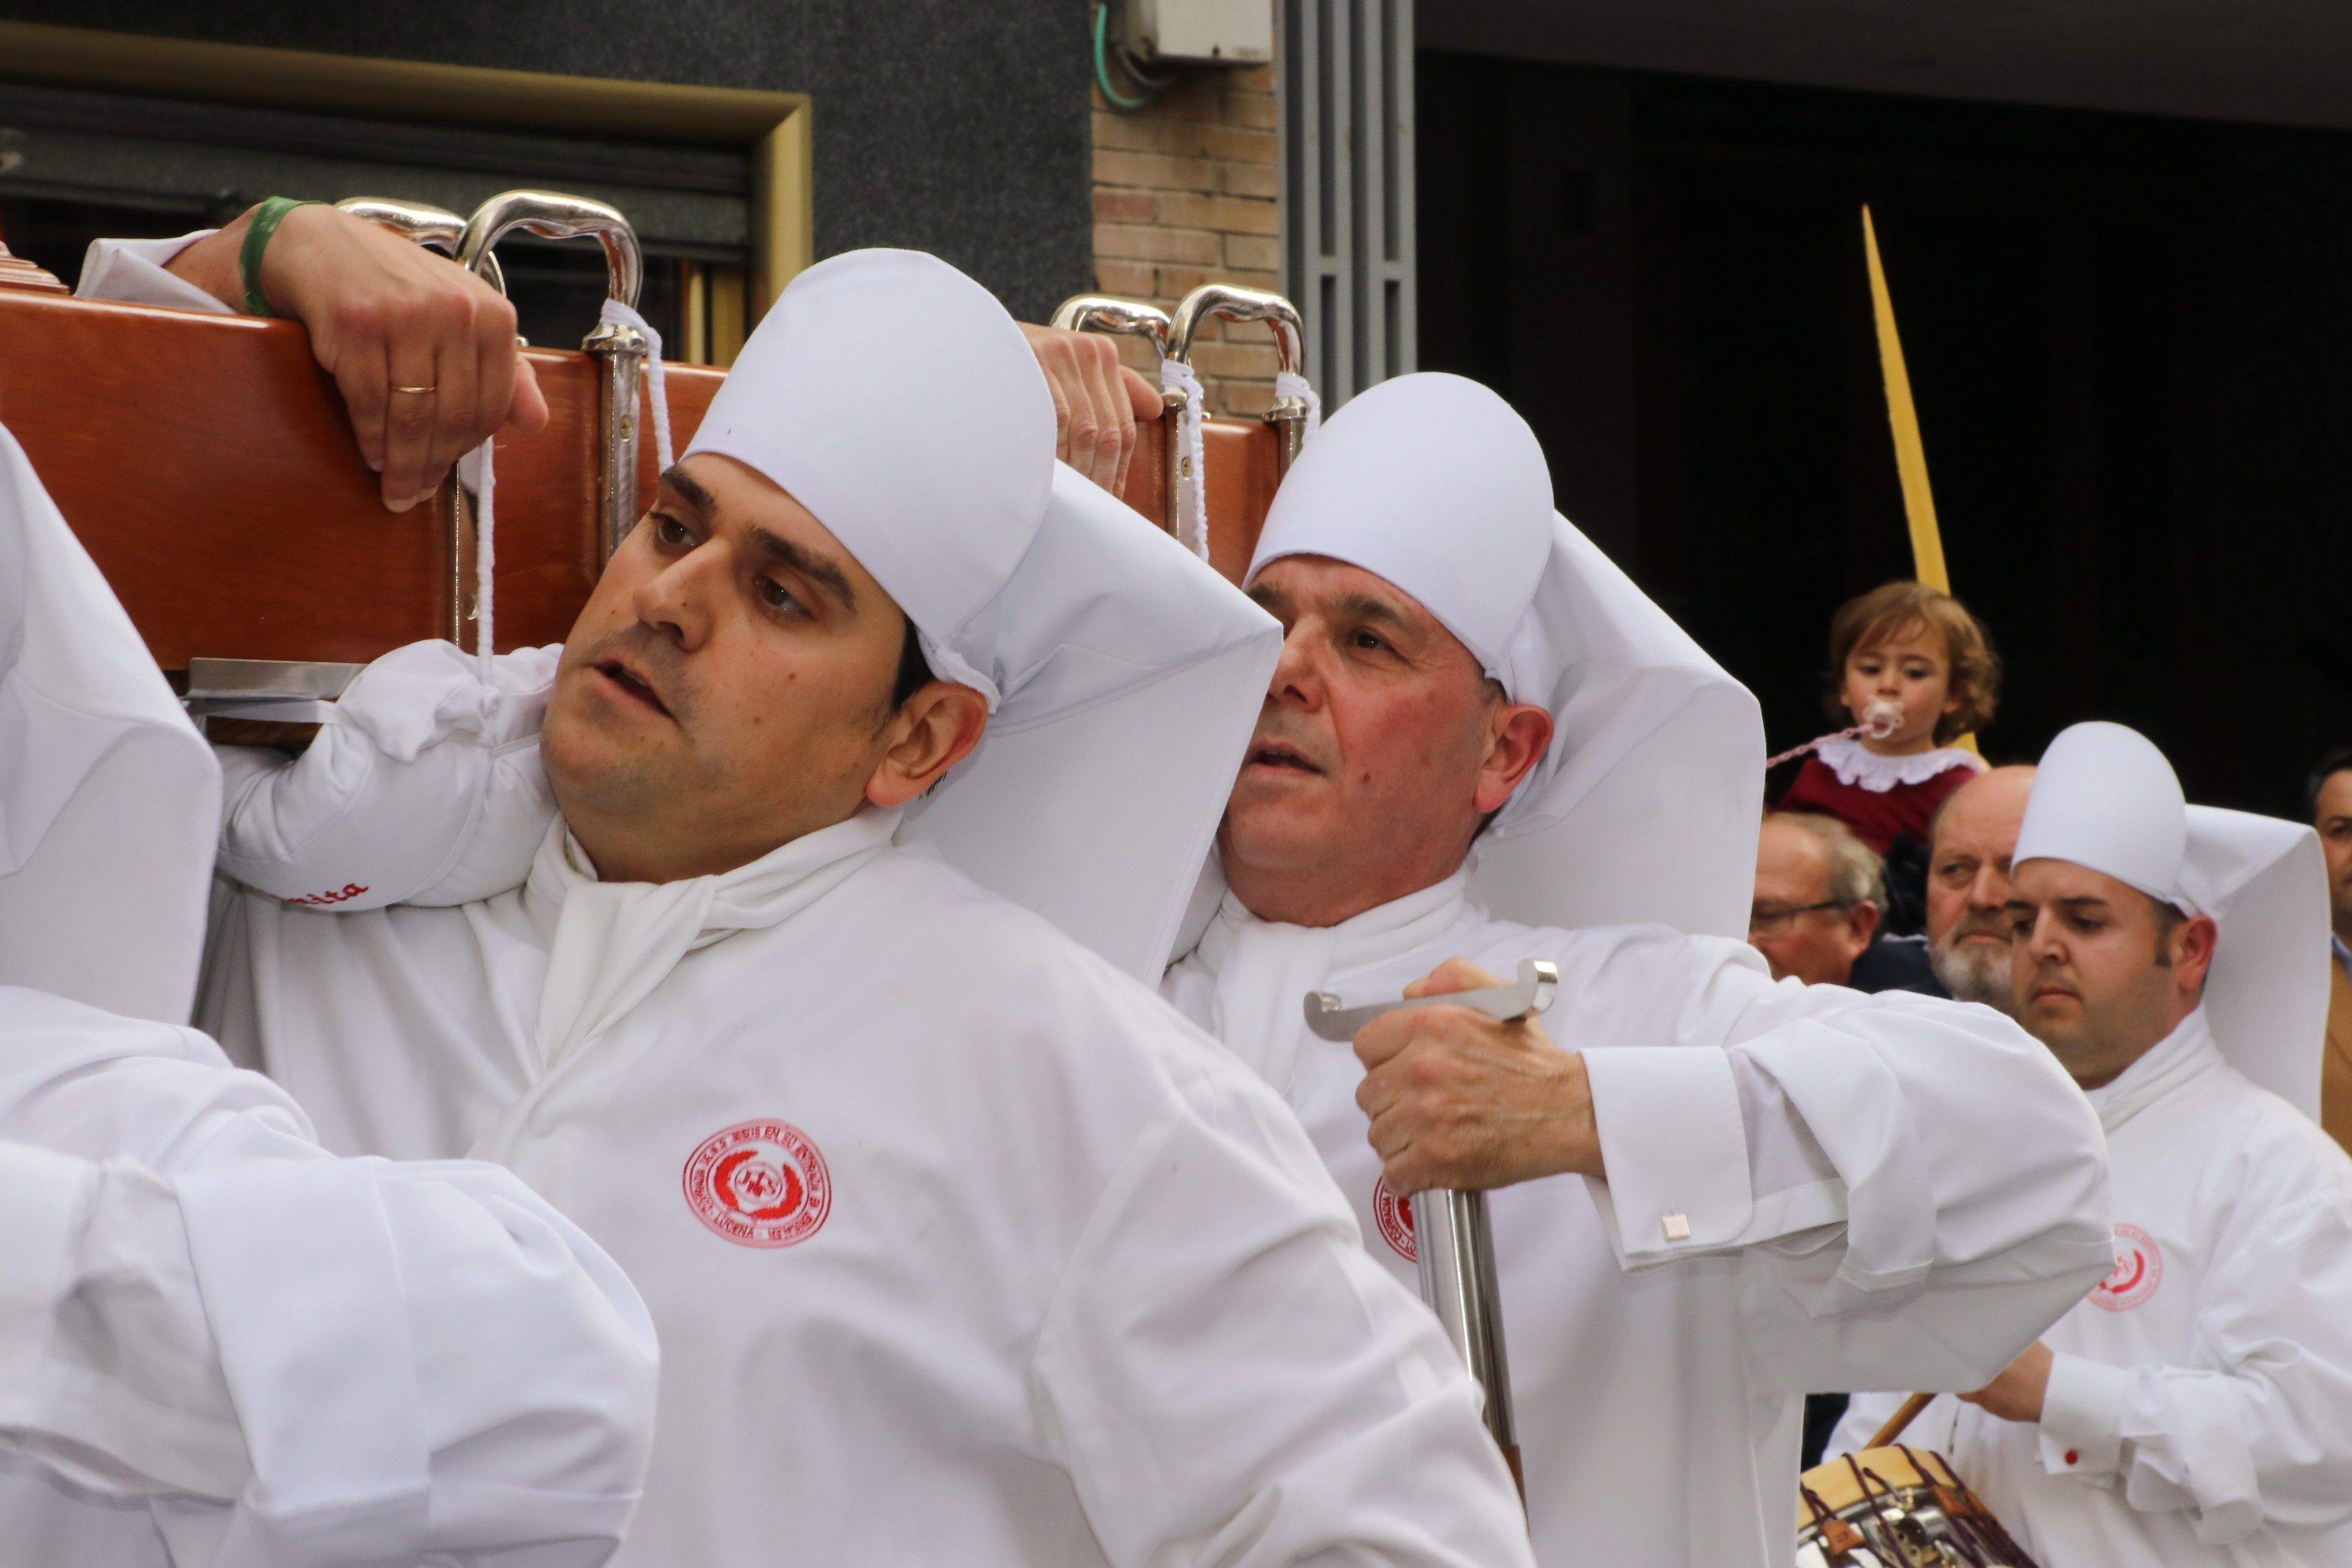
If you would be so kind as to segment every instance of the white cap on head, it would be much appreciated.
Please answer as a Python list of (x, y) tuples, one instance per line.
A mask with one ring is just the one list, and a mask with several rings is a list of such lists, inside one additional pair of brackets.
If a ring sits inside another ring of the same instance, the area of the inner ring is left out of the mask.
[(1027, 552), (1045, 515), (1055, 464), (1055, 416), (1050, 394), (1019, 327), (988, 290), (939, 258), (910, 250), (868, 249), (837, 255), (795, 277), (745, 343), (685, 455), (726, 455), (770, 479), (801, 503), (856, 557), (914, 624), (936, 675), (982, 690), (993, 709), (1001, 694), (992, 677), (994, 625), (979, 612), (999, 595)]
[(0, 983), (42, 989), (122, 1014), (182, 1024), (189, 1016), (200, 962), (221, 795), (219, 765), (180, 708), (130, 620), (52, 502), (15, 437), (0, 428)]
[(1031, 909), (1137, 977), (1158, 984), (1279, 655), (1280, 628), (1188, 551), (1101, 489), (1055, 461), (1053, 403), (1031, 349), (1001, 303), (944, 261), (914, 252), (869, 249), (834, 258), (794, 279), (746, 344), (688, 452), (724, 454), (773, 479), (830, 530), (909, 616), (936, 675), (982, 691), (993, 712), (982, 743), (907, 815), (901, 839), (929, 845), (983, 886)]
[(1496, 914), (1533, 923), (1570, 926), (1658, 921), (1695, 933), (1745, 934), (1763, 790), (1763, 732), (1758, 703), (1554, 508), (1549, 469), (1533, 431), (1496, 393), (1457, 375), (1426, 373), (1394, 378), (1350, 400), (1307, 447), (1278, 489), (1249, 572), (1253, 578), (1272, 561), (1299, 553), (1334, 558), (1373, 573), (1415, 598), (1471, 651), (1512, 701), (1545, 706), (1554, 717), (1553, 743), (1476, 846), (1472, 896)]
[(2326, 952), (2329, 915), (2324, 854), (2307, 826), (2242, 812), (2187, 805), (2173, 767), (2154, 744), (2127, 726), (2094, 721), (2071, 726), (2053, 740), (2042, 756), (2012, 861), (2051, 858), (2089, 868), (2187, 913), (2210, 915), (2220, 931), (2215, 957), (2205, 984), (2203, 1005), (2217, 1044), (2244, 1076), (2317, 1119), (2329, 981), (2316, 956)]

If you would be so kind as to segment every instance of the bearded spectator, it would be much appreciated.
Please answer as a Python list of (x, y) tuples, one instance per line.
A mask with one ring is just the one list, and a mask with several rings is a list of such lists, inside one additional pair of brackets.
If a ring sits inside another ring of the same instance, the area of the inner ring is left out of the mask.
[(1927, 896), (1927, 931), (1929, 957), (1936, 978), (1954, 999), (1984, 1004), (2014, 1016), (2011, 930), (2005, 908), (2011, 896), (2011, 862), (2036, 771), (2032, 766), (2013, 765), (1993, 769), (1968, 782), (1948, 798), (1931, 824)]

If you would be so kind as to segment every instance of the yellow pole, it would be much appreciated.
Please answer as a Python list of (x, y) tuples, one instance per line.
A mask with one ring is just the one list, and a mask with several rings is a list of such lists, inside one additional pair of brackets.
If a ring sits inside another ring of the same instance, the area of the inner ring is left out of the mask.
[(1878, 344), (1899, 478), (1906, 512), (1917, 580), (1942, 592), (1950, 592), (1916, 412), (1870, 211), (1866, 203), (1861, 212)]
[[(1917, 581), (1943, 593), (1950, 590), (1917, 416), (1870, 210), (1864, 203), (1862, 217), (1874, 319), (1891, 427)], [(1969, 750), (1978, 749), (1971, 734), (1957, 742)]]

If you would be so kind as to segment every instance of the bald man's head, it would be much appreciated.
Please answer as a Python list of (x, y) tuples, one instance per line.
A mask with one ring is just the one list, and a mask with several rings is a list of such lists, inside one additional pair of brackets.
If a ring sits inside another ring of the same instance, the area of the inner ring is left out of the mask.
[(2011, 895), (2011, 864), (2036, 770), (2030, 766), (2008, 766), (1989, 770), (1953, 793), (1939, 809), (1931, 829), (1927, 920), (1931, 961), (1940, 982), (1958, 999), (1984, 1003), (2006, 1012), (2014, 1011), (2009, 927), (2004, 912)]

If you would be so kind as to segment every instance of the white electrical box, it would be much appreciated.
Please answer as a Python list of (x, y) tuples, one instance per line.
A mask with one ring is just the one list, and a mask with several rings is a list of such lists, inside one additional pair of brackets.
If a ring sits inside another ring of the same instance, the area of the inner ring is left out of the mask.
[(1232, 65), (1249, 66), (1267, 64), (1273, 59), (1273, 0), (1119, 0), (1125, 50), (1140, 64)]

